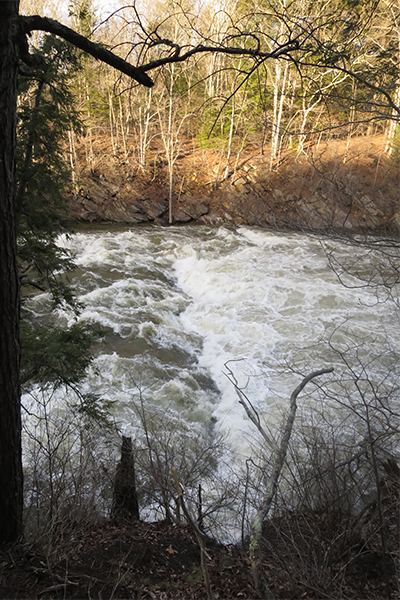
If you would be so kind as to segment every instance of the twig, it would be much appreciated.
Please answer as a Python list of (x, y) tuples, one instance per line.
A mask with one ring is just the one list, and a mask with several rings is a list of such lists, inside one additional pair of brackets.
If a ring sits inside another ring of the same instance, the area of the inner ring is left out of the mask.
[(177, 470), (175, 467), (172, 467), (172, 471), (174, 482), (178, 495), (178, 500), (188, 522), (194, 531), (201, 551), (201, 566), (203, 574), (208, 600), (213, 600), (213, 597), (206, 559), (209, 558), (206, 549), (206, 536), (200, 529), (197, 522), (191, 517), (183, 498), (183, 493), (182, 486), (179, 482)]

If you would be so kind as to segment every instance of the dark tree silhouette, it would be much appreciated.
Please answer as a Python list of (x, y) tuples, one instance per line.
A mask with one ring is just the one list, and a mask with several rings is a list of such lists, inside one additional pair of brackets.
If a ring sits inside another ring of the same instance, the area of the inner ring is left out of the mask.
[(132, 441), (130, 437), (122, 436), (121, 455), (121, 460), (117, 467), (116, 475), (114, 485), (113, 503), (112, 512), (112, 517), (116, 519), (120, 517), (127, 518), (139, 519), (139, 507), (136, 486), (136, 481), (134, 457), (133, 452)]
[(34, 62), (28, 51), (27, 35), (33, 30), (38, 29), (53, 33), (63, 38), (102, 61), (110, 64), (143, 85), (152, 86), (152, 80), (140, 69), (136, 68), (104, 48), (90, 41), (53, 20), (40, 17), (19, 17), (19, 0), (3, 0), (0, 4), (0, 545), (15, 542), (22, 533), (23, 485), (21, 450), (20, 373), (19, 314), (20, 307), (19, 278), (17, 264), (16, 224), (15, 219), (16, 189), (15, 170), (17, 82), (18, 68), (22, 62), (29, 66), (34, 66)]
[(16, 105), (18, 61), (15, 24), (18, 13), (18, 2), (14, 1), (0, 2), (0, 542), (7, 543), (15, 540), (22, 534), (22, 507), (23, 501), (21, 449), (20, 402), (20, 384), (19, 375), (20, 359), (19, 336), (19, 282), (16, 255), (15, 206), (15, 190)]

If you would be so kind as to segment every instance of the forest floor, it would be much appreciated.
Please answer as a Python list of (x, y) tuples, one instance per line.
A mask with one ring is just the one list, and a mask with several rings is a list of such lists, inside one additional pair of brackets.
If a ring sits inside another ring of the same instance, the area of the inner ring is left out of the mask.
[[(154, 600), (199, 600), (207, 597), (200, 563), (200, 551), (193, 531), (187, 527), (164, 522), (123, 521), (119, 523), (105, 521), (82, 525), (66, 522), (50, 537), (20, 544), (0, 553), (0, 599), (39, 599)], [(397, 469), (395, 476), (387, 479), (382, 489), (382, 524), (374, 502), (359, 516), (304, 512), (300, 513), (288, 512), (279, 518), (270, 520), (265, 531), (266, 540), (264, 570), (267, 582), (276, 600), (318, 600), (327, 599), (362, 600), (399, 599), (400, 539), (400, 478)], [(207, 562), (214, 599), (223, 600), (257, 598), (252, 582), (248, 550), (235, 545), (223, 545), (210, 538), (207, 543)], [(381, 550), (384, 538), (385, 553)]]
[[(198, 599), (206, 597), (200, 562), (200, 551), (193, 532), (186, 527), (173, 526), (164, 522), (152, 523), (135, 521), (117, 525), (110, 522), (83, 530), (79, 528), (62, 543), (57, 543), (57, 553), (53, 551), (51, 557), (41, 554), (35, 545), (20, 545), (1, 557), (0, 598), (5, 599), (49, 598), (138, 599)], [(207, 546), (209, 572), (215, 598), (253, 598), (254, 594), (245, 553), (237, 547), (222, 545), (210, 540)]]

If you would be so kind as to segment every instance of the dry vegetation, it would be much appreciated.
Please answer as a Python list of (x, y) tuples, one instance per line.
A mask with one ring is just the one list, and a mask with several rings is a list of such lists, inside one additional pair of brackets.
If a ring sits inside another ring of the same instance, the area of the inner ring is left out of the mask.
[[(117, 88), (124, 81), (87, 59), (72, 78), (76, 104), (84, 118), (83, 136), (78, 140), (71, 126), (65, 152), (72, 175), (71, 209), (76, 221), (168, 224), (169, 201), (172, 205), (172, 221), (217, 225), (226, 223), (268, 226), (291, 230), (368, 232), (397, 235), (400, 231), (399, 193), (400, 185), (399, 163), (394, 142), (398, 105), (381, 104), (379, 89), (372, 85), (348, 90), (351, 70), (338, 82), (334, 59), (306, 68), (300, 82), (296, 66), (302, 57), (294, 52), (294, 62), (265, 64), (265, 85), (251, 79), (253, 52), (240, 68), (212, 55), (197, 66), (203, 89), (197, 98), (193, 92), (193, 67), (183, 68), (178, 79), (174, 65), (166, 63), (157, 80), (153, 98), (133, 88), (127, 95)], [(350, 486), (336, 454), (336, 444), (326, 449), (321, 440), (308, 440), (316, 454), (327, 450), (321, 461), (304, 468), (298, 446), (285, 467), (292, 477), (292, 502), (283, 486), (274, 497), (275, 504), (264, 524), (262, 568), (272, 594), (278, 599), (356, 599), (399, 598), (400, 470), (385, 442), (396, 437), (399, 425), (388, 423), (395, 415), (379, 408), (377, 438), (369, 431), (367, 451), (355, 444), (341, 462), (350, 468)], [(58, 485), (69, 468), (72, 482), (80, 481), (79, 498), (96, 497), (97, 489), (86, 491), (94, 481), (103, 486), (96, 450), (90, 467), (76, 472), (66, 461), (54, 427), (51, 443), (56, 450), (51, 455), (39, 437), (35, 440), (45, 452), (43, 472), (34, 461), (30, 467), (38, 476), (30, 490), (36, 501), (38, 527), (26, 522), (27, 539), (0, 553), (0, 594), (2, 598), (191, 599), (206, 597), (198, 543), (192, 530), (178, 518), (151, 523), (134, 519), (109, 519), (110, 511), (83, 510), (81, 517), (63, 502), (69, 491), (60, 485), (55, 504), (45, 493), (53, 483)], [(320, 2), (315, 17), (328, 8), (322, 33), (338, 26), (337, 38), (349, 44), (349, 65), (361, 64), (368, 76), (376, 72), (395, 99), (400, 91), (393, 69), (398, 63), (398, 25), (393, 3), (381, 2), (382, 12), (355, 16), (351, 38), (347, 29), (349, 2), (340, 7)], [(214, 598), (256, 598), (248, 557), (250, 526), (239, 545), (225, 545), (207, 537), (207, 561)], [(278, 23), (282, 39), (296, 31), (300, 22), (308, 40), (307, 25), (303, 15), (311, 5), (291, 3), (289, 9), (273, 10), (260, 26), (260, 38), (273, 41)], [(213, 43), (248, 36), (248, 7), (228, 5), (225, 22), (207, 32)], [(150, 49), (160, 48), (160, 33), (184, 46), (188, 29), (176, 41), (174, 35), (175, 15), (165, 14), (161, 13), (138, 28)], [(241, 480), (243, 509), (254, 515), (262, 499), (271, 461), (253, 465), (260, 478), (249, 493), (253, 505), (246, 507), (251, 478)], [(95, 27), (94, 9), (89, 2), (84, 11), (71, 11), (73, 26), (88, 35)], [(214, 145), (205, 135), (203, 121), (218, 115)], [(164, 509), (175, 501), (165, 463), (162, 494), (169, 497)], [(366, 472), (372, 500), (364, 503), (360, 482)], [(358, 42), (359, 22), (367, 33), (369, 22), (376, 37)], [(138, 15), (131, 13), (124, 34), (133, 38)], [(121, 32), (110, 25), (108, 34), (118, 46)], [(368, 136), (370, 110), (379, 123)], [(202, 108), (218, 99), (223, 101), (207, 113)], [(326, 42), (323, 34), (315, 50), (318, 57)], [(378, 471), (376, 448), (384, 437)], [(384, 151), (389, 137), (392, 144), (392, 156)], [(388, 47), (388, 60), (375, 49)], [(168, 54), (172, 42), (167, 42), (161, 53)], [(334, 121), (325, 107), (334, 107)], [(339, 120), (342, 138), (335, 138)], [(62, 470), (53, 469), (59, 456)], [(330, 497), (333, 481), (337, 495)], [(155, 473), (141, 473), (150, 480)], [(318, 130), (326, 132), (318, 142)]]
[[(200, 565), (200, 552), (193, 533), (188, 527), (175, 526), (168, 522), (148, 523), (138, 521), (117, 523), (108, 521), (79, 524), (66, 521), (54, 537), (53, 547), (40, 547), (39, 543), (17, 545), (0, 556), (0, 596), (5, 599), (55, 598), (94, 598), (151, 600), (202, 599), (206, 597)], [(372, 503), (357, 519), (346, 514), (300, 513), (288, 511), (280, 517), (269, 521), (265, 530), (267, 550), (264, 568), (268, 583), (276, 599), (286, 600), (336, 598), (360, 600), (400, 597), (398, 586), (399, 553), (399, 471), (389, 475), (384, 485), (385, 490), (384, 509), (387, 558), (382, 558), (376, 504)], [(209, 572), (214, 598), (225, 599), (257, 597), (254, 590), (245, 548), (220, 544), (208, 539), (207, 547)]]
[[(336, 140), (308, 146), (301, 155), (296, 149), (283, 151), (279, 164), (270, 172), (268, 153), (260, 154), (259, 148), (250, 146), (231, 159), (232, 166), (227, 180), (223, 176), (226, 159), (225, 153), (202, 148), (187, 139), (183, 144), (176, 163), (173, 214), (176, 222), (189, 221), (191, 217), (201, 223), (214, 224), (229, 223), (273, 226), (280, 228), (315, 230), (346, 230), (393, 234), (399, 232), (400, 222), (398, 202), (400, 194), (400, 174), (396, 158), (383, 153), (385, 141), (383, 136), (354, 138), (349, 145), (347, 140)], [(132, 223), (146, 221), (165, 223), (168, 203), (168, 175), (161, 147), (154, 141), (150, 149), (147, 169), (141, 169), (133, 157), (113, 156), (108, 137), (104, 135), (94, 146), (95, 160), (91, 170), (86, 167), (84, 140), (79, 144), (78, 195), (70, 201), (74, 218), (90, 222), (103, 221)], [(183, 211), (189, 206), (191, 211)]]

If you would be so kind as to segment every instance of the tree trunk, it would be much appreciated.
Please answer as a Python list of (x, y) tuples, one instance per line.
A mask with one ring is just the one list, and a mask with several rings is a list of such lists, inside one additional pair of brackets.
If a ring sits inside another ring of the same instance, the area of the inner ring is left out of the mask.
[(15, 219), (16, 211), (16, 192), (15, 169), (17, 84), (19, 51), (23, 60), (30, 63), (31, 59), (23, 35), (37, 29), (47, 31), (62, 37), (86, 52), (124, 72), (144, 85), (150, 87), (154, 84), (148, 75), (107, 50), (53, 20), (37, 16), (19, 17), (19, 0), (1, 0), (0, 5), (0, 545), (14, 542), (22, 535), (23, 483), (21, 441), (19, 321), (20, 301)]
[(18, 14), (19, 0), (8, 0), (0, 2), (0, 545), (16, 541), (22, 533), (23, 484), (21, 450), (20, 385), (19, 374), (20, 358), (19, 335), (19, 280), (17, 266), (17, 258), (15, 222), (15, 164), (17, 80), (18, 62), (14, 41), (15, 24)]

